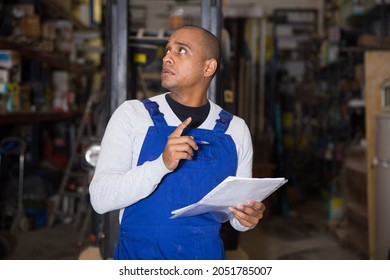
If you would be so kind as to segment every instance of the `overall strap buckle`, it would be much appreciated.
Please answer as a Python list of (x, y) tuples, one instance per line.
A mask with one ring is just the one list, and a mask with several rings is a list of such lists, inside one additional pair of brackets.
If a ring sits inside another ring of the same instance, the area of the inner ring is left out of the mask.
[(229, 126), (230, 122), (233, 118), (233, 115), (230, 113), (224, 110), (221, 110), (220, 114), (219, 112), (219, 117), (220, 117), (216, 122), (214, 129), (214, 131), (219, 131), (223, 133), (225, 133)]
[(164, 117), (164, 114), (160, 112), (159, 107), (159, 106), (156, 101), (152, 101), (149, 99), (143, 99), (141, 100), (140, 100), (144, 105), (150, 116), (155, 126), (159, 127), (162, 126), (167, 126), (167, 124)]

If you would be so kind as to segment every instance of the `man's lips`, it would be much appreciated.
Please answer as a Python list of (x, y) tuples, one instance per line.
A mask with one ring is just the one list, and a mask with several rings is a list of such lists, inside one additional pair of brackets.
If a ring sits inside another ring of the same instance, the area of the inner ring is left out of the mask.
[(174, 75), (175, 74), (174, 71), (170, 70), (172, 69), (167, 68), (163, 68), (161, 74), (165, 75), (163, 74)]

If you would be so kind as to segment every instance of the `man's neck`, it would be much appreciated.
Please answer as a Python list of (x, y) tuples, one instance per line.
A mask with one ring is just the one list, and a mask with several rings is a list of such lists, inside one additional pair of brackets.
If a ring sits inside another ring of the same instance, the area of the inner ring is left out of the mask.
[(199, 107), (204, 105), (208, 103), (207, 94), (203, 94), (199, 95), (195, 94), (185, 94), (174, 92), (170, 92), (170, 97), (175, 101), (186, 106), (193, 107)]
[(188, 127), (192, 127), (192, 128), (200, 126), (206, 119), (209, 113), (210, 109), (210, 103), (208, 102), (205, 104), (201, 106), (191, 107), (192, 106), (187, 106), (172, 99), (170, 94), (169, 96), (169, 94), (165, 96), (168, 104), (177, 117), (182, 121), (183, 121), (189, 117), (191, 117), (192, 121)]

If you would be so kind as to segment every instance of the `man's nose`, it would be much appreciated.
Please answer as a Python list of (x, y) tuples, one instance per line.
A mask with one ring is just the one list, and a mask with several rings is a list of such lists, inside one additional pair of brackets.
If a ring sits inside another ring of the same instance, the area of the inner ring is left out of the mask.
[(173, 63), (173, 59), (171, 55), (169, 54), (171, 53), (167, 53), (163, 58), (163, 64), (167, 64), (167, 63), (171, 64)]

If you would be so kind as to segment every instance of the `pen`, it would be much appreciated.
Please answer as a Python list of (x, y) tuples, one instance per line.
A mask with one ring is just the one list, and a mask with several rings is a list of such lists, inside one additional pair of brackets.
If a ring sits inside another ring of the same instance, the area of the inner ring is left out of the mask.
[(209, 142), (201, 140), (195, 139), (193, 140), (199, 145), (206, 145), (211, 144)]

